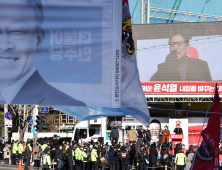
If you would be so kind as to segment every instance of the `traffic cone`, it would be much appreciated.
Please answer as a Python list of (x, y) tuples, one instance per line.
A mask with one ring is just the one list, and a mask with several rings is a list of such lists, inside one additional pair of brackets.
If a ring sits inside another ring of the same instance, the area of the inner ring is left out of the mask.
[(167, 170), (167, 165), (165, 165), (165, 170)]
[(18, 169), (16, 170), (22, 170), (22, 167), (21, 158), (19, 162)]

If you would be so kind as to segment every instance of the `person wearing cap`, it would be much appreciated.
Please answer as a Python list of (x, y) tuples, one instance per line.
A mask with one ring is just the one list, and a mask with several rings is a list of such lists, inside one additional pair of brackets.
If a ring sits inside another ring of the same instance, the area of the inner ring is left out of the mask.
[(50, 170), (51, 166), (51, 160), (50, 153), (50, 149), (46, 148), (44, 151), (43, 158), (43, 169), (46, 170)]
[(18, 165), (16, 164), (17, 154), (18, 148), (17, 141), (13, 141), (12, 151), (13, 155), (13, 165)]
[(128, 152), (127, 152), (125, 147), (123, 145), (120, 150), (121, 150), (120, 156), (120, 160), (121, 166), (122, 167), (121, 170), (128, 170), (128, 166), (129, 156)]
[(36, 146), (35, 144), (33, 151), (34, 153), (33, 157), (34, 163), (34, 168), (35, 166), (38, 170), (40, 166), (41, 151), (41, 148), (39, 144), (39, 143), (38, 139), (36, 142)]
[(180, 149), (178, 153), (176, 154), (175, 161), (174, 162), (176, 166), (176, 170), (184, 170), (184, 168), (186, 165), (186, 157), (184, 153), (183, 153), (181, 149)]
[(149, 156), (146, 150), (145, 149), (144, 145), (141, 145), (140, 151), (138, 153), (137, 151), (136, 158), (137, 166), (139, 166), (139, 169), (142, 170), (147, 170), (147, 166), (149, 163)]
[(97, 158), (98, 160), (98, 154), (97, 150), (98, 146), (96, 145), (94, 145), (92, 150), (91, 153), (91, 160), (90, 158), (91, 162), (91, 170), (97, 170), (98, 168), (98, 163)]
[(31, 152), (29, 146), (30, 148), (30, 143), (26, 143), (25, 154), (24, 158), (25, 166), (24, 170), (29, 170), (28, 167), (30, 163), (31, 156)]

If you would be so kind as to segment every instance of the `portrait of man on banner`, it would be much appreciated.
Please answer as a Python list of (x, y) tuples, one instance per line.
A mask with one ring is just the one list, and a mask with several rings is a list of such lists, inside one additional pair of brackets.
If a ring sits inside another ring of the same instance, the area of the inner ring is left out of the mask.
[(1, 36), (0, 45), (0, 64), (1, 68), (0, 79), (0, 103), (15, 104), (38, 104), (43, 105), (50, 104), (86, 106), (84, 103), (73, 98), (53, 87), (47, 83), (41, 76), (35, 67), (35, 63), (38, 55), (42, 51), (45, 35), (44, 30), (40, 27), (44, 20), (43, 6), (41, 0), (0, 0), (0, 38)]

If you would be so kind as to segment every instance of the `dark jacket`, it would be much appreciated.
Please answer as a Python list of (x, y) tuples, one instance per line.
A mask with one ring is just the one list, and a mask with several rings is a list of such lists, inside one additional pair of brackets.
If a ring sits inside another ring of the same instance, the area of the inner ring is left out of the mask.
[(166, 152), (162, 154), (161, 155), (161, 164), (164, 165), (169, 165), (171, 160), (172, 160), (172, 156), (167, 152)]
[(72, 159), (72, 149), (73, 148), (69, 147), (66, 152), (67, 159)]
[(179, 151), (180, 149), (177, 145), (174, 149), (174, 155), (176, 155)]
[[(167, 55), (165, 62), (158, 65), (158, 69), (156, 73), (151, 77), (150, 81), (181, 81), (181, 78), (177, 66), (178, 68), (178, 62), (177, 57), (175, 54), (169, 53), (171, 54)], [(200, 59), (196, 59), (186, 56), (188, 61), (187, 62), (186, 76), (185, 81), (212, 81), (212, 80), (209, 68), (207, 62)]]
[(154, 164), (158, 163), (157, 162), (157, 159), (158, 153), (156, 149), (156, 147), (155, 147), (152, 145), (151, 144), (150, 150), (149, 159), (149, 163)]
[(117, 128), (112, 128), (111, 131), (111, 138), (119, 138), (119, 132)]
[(63, 150), (61, 149), (57, 149), (56, 152), (56, 159), (63, 160), (64, 156), (63, 155)]
[(109, 161), (113, 163), (116, 161), (116, 153), (113, 149), (112, 151), (108, 153), (109, 157)]
[(128, 151), (121, 151), (120, 156), (119, 156), (121, 164), (128, 164), (129, 158), (130, 158), (128, 153), (126, 152)]
[(24, 103), (29, 104), (50, 105), (59, 105), (86, 106), (86, 104), (81, 101), (79, 101), (64, 93), (53, 87), (47, 83), (45, 81), (40, 75), (38, 71), (35, 71), (33, 74), (26, 82), (20, 90), (16, 95), (12, 101), (11, 104), (20, 104)]
[(136, 157), (137, 163), (146, 163), (145, 159), (149, 160), (149, 156), (146, 150), (142, 151), (140, 149), (139, 153), (138, 151)]
[(173, 132), (176, 134), (183, 134), (183, 132), (182, 128), (175, 128)]
[(143, 133), (141, 129), (139, 129), (138, 132), (138, 138), (143, 138)]
[(130, 153), (129, 151), (130, 157), (134, 158), (133, 157), (136, 155), (136, 152), (135, 148), (136, 144), (132, 144), (132, 145), (130, 149)]
[(31, 152), (28, 146), (26, 146), (25, 151), (25, 155), (24, 159), (27, 160), (27, 159), (31, 159)]
[(147, 129), (146, 132), (146, 140), (150, 141), (151, 139), (151, 135), (150, 130)]

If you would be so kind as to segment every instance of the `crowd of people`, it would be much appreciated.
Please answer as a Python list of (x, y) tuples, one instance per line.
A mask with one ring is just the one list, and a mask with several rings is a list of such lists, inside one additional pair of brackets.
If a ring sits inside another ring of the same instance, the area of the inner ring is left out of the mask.
[[(179, 143), (174, 146), (165, 139), (160, 142), (152, 142), (149, 126), (145, 131), (141, 125), (139, 130), (135, 130), (133, 126), (126, 131), (129, 135), (129, 143), (125, 144), (119, 141), (119, 133), (115, 124), (111, 131), (111, 143), (102, 143), (98, 140), (95, 142), (93, 138), (86, 142), (82, 142), (83, 134), (79, 138), (79, 142), (62, 140), (56, 136), (52, 139), (45, 138), (37, 140), (35, 145), (29, 138), (26, 142), (20, 141), (13, 141), (13, 143), (10, 147), (7, 143), (2, 148), (2, 153), (4, 153), (4, 160), (7, 165), (11, 156), (12, 156), (12, 164), (17, 165), (21, 159), (24, 164), (24, 170), (28, 170), (28, 166), (33, 163), (34, 168), (48, 170), (53, 168), (60, 170), (78, 170), (103, 170), (107, 169), (114, 170), (121, 170), (138, 169), (142, 170), (153, 169), (165, 169), (165, 164), (170, 169), (177, 167), (177, 170), (189, 170), (194, 157), (195, 149), (191, 144), (189, 150), (186, 150), (184, 145)], [(0, 141), (0, 152), (3, 145)], [(137, 133), (139, 139), (135, 140)], [(165, 129), (164, 133), (168, 133)]]

